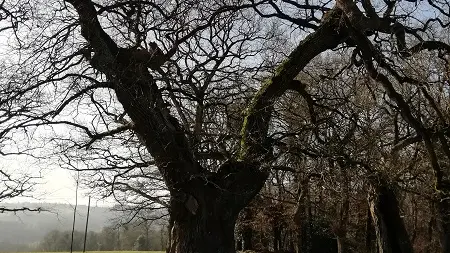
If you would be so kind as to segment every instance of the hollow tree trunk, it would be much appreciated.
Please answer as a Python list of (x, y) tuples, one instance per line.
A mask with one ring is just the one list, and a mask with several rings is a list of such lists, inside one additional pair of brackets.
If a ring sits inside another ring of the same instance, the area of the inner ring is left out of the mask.
[(187, 184), (189, 187), (180, 186), (178, 191), (171, 192), (170, 216), (173, 223), (170, 233), (170, 239), (168, 253), (235, 253), (235, 245), (234, 234), (236, 221), (239, 213), (259, 191), (263, 185), (267, 176), (267, 173), (260, 172), (256, 167), (247, 167), (246, 163), (235, 163), (230, 163), (220, 168), (218, 173), (212, 173), (206, 177), (191, 179)]
[(379, 175), (375, 178), (371, 179), (371, 193), (369, 197), (369, 202), (372, 219), (375, 230), (378, 253), (412, 253), (413, 249), (403, 221), (400, 215), (399, 203), (398, 202), (394, 191)]

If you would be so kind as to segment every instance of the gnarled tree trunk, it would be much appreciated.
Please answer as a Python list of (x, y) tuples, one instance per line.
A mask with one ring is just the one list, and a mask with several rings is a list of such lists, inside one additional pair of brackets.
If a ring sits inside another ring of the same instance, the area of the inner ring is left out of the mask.
[(78, 14), (81, 33), (88, 43), (89, 52), (86, 56), (91, 65), (107, 77), (109, 88), (113, 89), (124, 110), (132, 121), (132, 127), (153, 158), (171, 194), (170, 212), (171, 220), (170, 242), (169, 253), (187, 253), (192, 252), (201, 253), (234, 252), (234, 227), (238, 213), (245, 207), (261, 188), (268, 175), (262, 171), (260, 166), (272, 158), (271, 140), (267, 136), (273, 105), (277, 98), (288, 89), (297, 90), (303, 88), (294, 79), (298, 74), (315, 56), (338, 45), (346, 35), (339, 33), (340, 12), (336, 9), (330, 11), (322, 26), (305, 38), (254, 97), (247, 111), (242, 130), (240, 160), (249, 162), (228, 162), (216, 173), (212, 173), (198, 163), (186, 132), (165, 105), (163, 97), (150, 71), (157, 71), (177, 50), (177, 44), (165, 54), (156, 45), (149, 52), (135, 48), (121, 48), (101, 27), (94, 4), (91, 0), (65, 0), (73, 6)]
[(170, 213), (172, 221), (171, 232), (168, 253), (211, 252), (226, 253), (235, 252), (235, 245), (234, 234), (236, 221), (239, 213), (251, 200), (257, 194), (267, 178), (268, 174), (260, 171), (258, 169), (243, 163), (227, 163), (219, 169), (218, 173), (211, 173), (207, 179), (203, 178), (197, 178), (188, 183), (189, 188), (179, 187), (180, 191), (172, 192), (171, 198)]

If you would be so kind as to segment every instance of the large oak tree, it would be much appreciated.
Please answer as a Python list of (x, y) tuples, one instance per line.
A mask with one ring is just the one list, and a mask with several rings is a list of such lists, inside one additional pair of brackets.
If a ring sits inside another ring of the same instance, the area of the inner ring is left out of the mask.
[[(275, 144), (272, 137), (274, 105), (287, 90), (298, 92), (310, 103), (315, 102), (305, 94), (305, 85), (297, 79), (298, 75), (315, 57), (339, 46), (352, 49), (351, 59), (353, 66), (361, 68), (383, 89), (391, 103), (416, 135), (403, 137), (402, 146), (423, 141), (435, 178), (436, 200), (441, 218), (443, 252), (448, 252), (450, 247), (449, 182), (447, 162), (450, 157), (448, 138), (448, 117), (442, 105), (428, 90), (431, 81), (418, 79), (398, 65), (425, 50), (435, 51), (445, 65), (450, 46), (428, 33), (433, 24), (445, 26), (449, 16), (447, 3), (428, 1), (426, 10), (414, 10), (415, 2), (385, 1), (381, 2), (340, 0), (334, 2), (261, 1), (216, 1), (209, 3), (198, 1), (117, 1), (65, 0), (31, 4), (34, 15), (31, 21), (23, 20), (24, 28), (15, 33), (17, 39), (14, 45), (21, 76), (9, 75), (16, 82), (25, 83), (16, 92), (41, 98), (39, 108), (19, 113), (27, 122), (16, 126), (21, 129), (52, 125), (55, 136), (50, 136), (69, 159), (61, 160), (79, 170), (72, 158), (74, 148), (94, 149), (94, 156), (84, 157), (101, 168), (105, 165), (117, 169), (126, 164), (126, 169), (142, 168), (140, 177), (150, 179), (133, 186), (122, 180), (118, 185), (169, 209), (171, 223), (169, 252), (234, 252), (234, 226), (239, 213), (261, 189), (275, 160)], [(227, 134), (235, 132), (237, 127), (223, 135), (216, 122), (224, 118), (207, 110), (212, 107), (238, 111), (227, 99), (227, 95), (239, 97), (240, 105), (247, 103), (240, 130), (239, 142), (227, 141)], [(269, 70), (284, 52), (275, 47), (265, 50), (274, 44), (266, 42), (260, 50), (253, 41), (271, 41), (278, 29), (260, 24), (261, 19), (276, 20), (271, 26), (292, 27), (297, 43), (273, 71)], [(392, 218), (397, 226), (391, 229), (401, 234), (398, 240), (383, 237), (388, 250), (411, 251), (409, 246), (402, 246), (404, 229), (399, 215), (396, 211), (392, 217), (381, 215), (380, 225)], [(402, 85), (410, 85), (423, 95), (431, 120), (425, 121), (412, 102), (397, 88)], [(162, 182), (171, 195), (168, 202), (143, 192), (149, 182)], [(112, 141), (145, 148), (94, 146), (100, 140), (111, 140), (112, 136), (121, 136)], [(217, 139), (230, 146), (227, 153), (212, 144), (207, 135), (224, 137)], [(114, 185), (116, 179), (127, 173), (118, 173), (110, 180), (99, 180), (104, 185)], [(79, 132), (64, 132), (56, 125), (68, 125)], [(344, 168), (352, 161), (343, 159), (338, 166)], [(390, 198), (386, 203), (395, 203), (390, 193), (382, 193)], [(434, 10), (435, 17), (428, 17), (428, 10)], [(89, 139), (81, 145), (80, 136)], [(95, 160), (107, 157), (101, 164)]]

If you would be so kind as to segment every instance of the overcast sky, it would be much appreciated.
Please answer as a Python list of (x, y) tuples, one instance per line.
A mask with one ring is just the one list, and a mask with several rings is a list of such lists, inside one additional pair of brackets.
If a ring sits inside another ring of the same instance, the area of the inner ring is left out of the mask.
[[(76, 186), (76, 173), (72, 171), (67, 170), (56, 167), (51, 168), (45, 168), (41, 173), (42, 177), (43, 178), (35, 181), (39, 183), (35, 187), (35, 191), (27, 194), (34, 196), (33, 198), (25, 197), (15, 198), (6, 202), (45, 202), (69, 204), (75, 204)], [(8, 167), (8, 171), (13, 172), (12, 174), (25, 171), (29, 173), (33, 173), (39, 171), (38, 165), (32, 163), (24, 158), (8, 158), (2, 157), (0, 160), (0, 165), (3, 169)], [(78, 204), (83, 205), (88, 205), (88, 190), (80, 188), (78, 192)], [(100, 200), (95, 196), (91, 196), (91, 204), (95, 206), (109, 206), (113, 204), (112, 200), (106, 201)]]

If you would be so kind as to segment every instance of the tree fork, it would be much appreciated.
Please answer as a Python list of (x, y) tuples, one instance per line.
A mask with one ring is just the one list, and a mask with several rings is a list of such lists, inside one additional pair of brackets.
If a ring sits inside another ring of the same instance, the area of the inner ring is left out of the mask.
[(275, 100), (282, 95), (286, 90), (291, 88), (293, 81), (304, 67), (316, 56), (325, 51), (336, 47), (347, 37), (340, 27), (340, 21), (342, 12), (339, 9), (335, 8), (328, 12), (321, 25), (316, 31), (306, 37), (288, 57), (276, 70), (273, 76), (265, 81), (253, 98), (245, 113), (244, 121), (241, 132), (241, 144), (240, 159), (249, 158), (251, 159), (264, 160), (270, 151), (270, 140), (267, 140), (266, 135)]
[(113, 84), (117, 97), (134, 124), (134, 129), (153, 157), (171, 194), (171, 205), (169, 209), (171, 220), (170, 243), (169, 252), (197, 253), (210, 253), (215, 252), (234, 253), (234, 228), (238, 213), (246, 206), (262, 187), (268, 175), (261, 167), (270, 150), (267, 134), (273, 104), (310, 60), (319, 54), (338, 45), (345, 36), (339, 32), (339, 11), (335, 9), (318, 29), (312, 34), (306, 37), (277, 70), (275, 75), (267, 82), (255, 96), (247, 112), (242, 130), (240, 161), (225, 163), (216, 174), (209, 172), (197, 162), (187, 139), (178, 122), (164, 105), (162, 96), (148, 68), (149, 66), (153, 69), (165, 62), (151, 58), (147, 60), (136, 59), (137, 49), (119, 48), (102, 28), (98, 20), (94, 5), (90, 0), (66, 0), (78, 11), (82, 34), (89, 44), (100, 63), (100, 69)]

